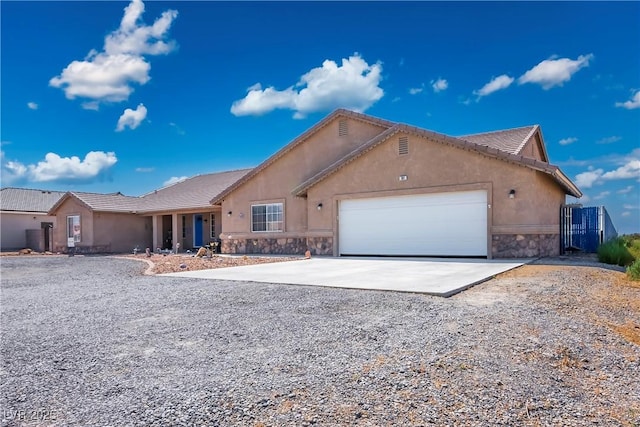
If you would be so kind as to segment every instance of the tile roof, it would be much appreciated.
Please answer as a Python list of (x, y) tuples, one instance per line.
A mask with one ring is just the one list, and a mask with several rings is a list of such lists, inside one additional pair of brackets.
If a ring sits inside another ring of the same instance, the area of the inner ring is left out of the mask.
[(144, 195), (138, 208), (138, 212), (142, 212), (146, 213), (163, 211), (202, 208), (211, 208), (210, 200), (216, 197), (225, 190), (254, 169), (243, 169), (238, 170), (198, 175)]
[(379, 126), (384, 129), (388, 129), (396, 124), (394, 122), (344, 109), (337, 109), (310, 128), (263, 162), (229, 187), (210, 200), (211, 204), (218, 204), (226, 195), (230, 193), (253, 177), (297, 146), (299, 145), (328, 124), (332, 122), (336, 117), (345, 117), (361, 121)]
[(8, 187), (0, 189), (0, 210), (5, 211), (27, 212), (40, 213), (47, 213), (50, 209), (66, 192)]
[(54, 211), (69, 197), (75, 197), (93, 211), (102, 212), (129, 212), (143, 214), (181, 210), (200, 209), (211, 209), (210, 199), (216, 196), (253, 169), (238, 170), (198, 175), (138, 197), (126, 196), (118, 192), (106, 194), (70, 191), (61, 195), (56, 202), (51, 205), (47, 211)]
[(137, 210), (141, 201), (141, 197), (126, 196), (119, 192), (106, 194), (81, 192), (72, 191), (66, 194), (74, 196), (94, 211), (103, 212), (132, 212)]
[(519, 154), (526, 143), (533, 135), (539, 127), (538, 125), (527, 126), (511, 129), (459, 136), (457, 138), (482, 146), (493, 148), (512, 154)]
[(306, 196), (307, 190), (346, 165), (396, 134), (402, 132), (428, 138), (440, 143), (450, 145), (458, 148), (477, 152), (487, 156), (510, 162), (549, 174), (567, 193), (579, 198), (583, 195), (576, 185), (567, 178), (558, 167), (551, 164), (517, 154), (513, 154), (487, 145), (480, 145), (466, 140), (403, 124), (398, 124), (378, 135), (357, 148), (333, 164), (327, 167), (294, 189), (292, 193), (297, 196)]

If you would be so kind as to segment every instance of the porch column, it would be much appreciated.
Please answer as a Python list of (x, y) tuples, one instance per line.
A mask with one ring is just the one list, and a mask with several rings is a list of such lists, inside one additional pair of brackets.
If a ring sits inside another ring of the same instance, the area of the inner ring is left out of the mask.
[[(152, 231), (153, 241), (151, 251), (155, 252), (156, 248), (162, 247), (160, 243), (162, 239), (161, 234), (162, 233), (161, 226), (161, 222), (162, 217), (158, 215), (152, 215)], [(160, 221), (160, 226), (158, 225)], [(160, 239), (158, 238), (160, 234)]]
[[(182, 244), (181, 239), (178, 237), (181, 236), (182, 230), (181, 224), (179, 224), (178, 218), (178, 214), (176, 213), (172, 213), (172, 239), (174, 254), (176, 251), (176, 247), (177, 243), (181, 243), (180, 247)], [(182, 250), (182, 248), (179, 249)]]

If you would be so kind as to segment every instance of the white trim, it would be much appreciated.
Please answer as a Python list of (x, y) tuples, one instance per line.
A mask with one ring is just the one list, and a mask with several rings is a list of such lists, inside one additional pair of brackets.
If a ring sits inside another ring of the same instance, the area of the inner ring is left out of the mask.
[[(284, 231), (285, 217), (284, 206), (284, 202), (274, 202), (272, 203), (259, 203), (251, 204), (250, 209), (250, 229), (251, 233), (280, 233)], [(254, 230), (253, 216), (253, 208), (261, 206), (265, 206), (265, 225), (268, 229), (269, 224), (274, 224), (280, 223), (282, 227), (278, 230)], [(282, 217), (281, 221), (275, 221), (269, 222), (268, 217), (269, 214), (268, 209), (269, 206), (275, 206), (280, 205), (280, 212)]]

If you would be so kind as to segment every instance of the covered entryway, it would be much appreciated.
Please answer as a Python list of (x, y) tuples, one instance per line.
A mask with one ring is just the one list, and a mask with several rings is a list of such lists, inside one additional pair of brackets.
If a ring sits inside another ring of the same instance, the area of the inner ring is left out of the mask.
[(487, 190), (453, 192), (361, 199), (341, 200), (339, 206), (339, 255), (439, 256), (487, 256)]

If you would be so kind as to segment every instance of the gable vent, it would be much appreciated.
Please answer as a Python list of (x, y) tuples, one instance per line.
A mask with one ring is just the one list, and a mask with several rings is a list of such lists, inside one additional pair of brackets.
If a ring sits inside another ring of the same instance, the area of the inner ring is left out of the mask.
[(401, 155), (407, 155), (409, 152), (408, 141), (408, 137), (404, 136), (399, 138), (398, 143), (398, 154)]
[(340, 137), (347, 136), (348, 132), (347, 121), (346, 119), (342, 119), (340, 120), (339, 121), (339, 125), (338, 134)]

